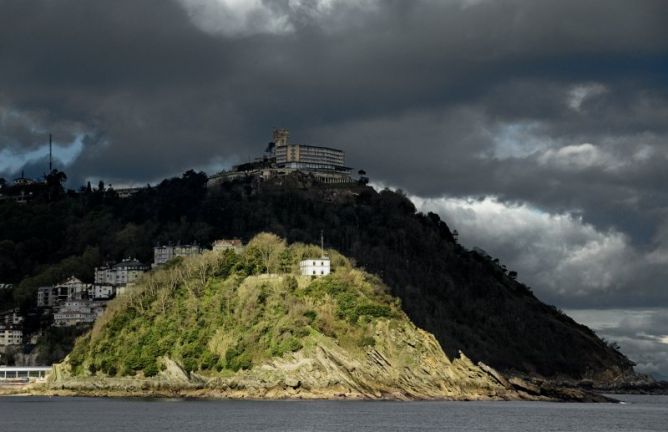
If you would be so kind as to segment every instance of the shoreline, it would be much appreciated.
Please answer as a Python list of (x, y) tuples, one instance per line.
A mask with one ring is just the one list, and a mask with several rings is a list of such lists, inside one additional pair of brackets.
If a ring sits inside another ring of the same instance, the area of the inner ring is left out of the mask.
[(0, 387), (0, 397), (66, 397), (148, 399), (221, 400), (280, 401), (384, 401), (405, 402), (428, 401), (456, 401), (461, 402), (484, 401), (505, 402), (516, 401), (570, 403), (620, 403), (620, 401), (603, 394), (596, 393), (580, 392), (576, 395), (570, 392), (562, 394), (561, 398), (544, 395), (539, 396), (527, 394), (486, 394), (446, 397), (418, 397), (400, 392), (374, 395), (351, 392), (338, 392), (334, 390), (308, 391), (301, 391), (297, 389), (266, 389), (262, 391), (244, 389), (190, 388), (121, 389), (117, 388), (71, 388), (29, 384), (21, 387)]

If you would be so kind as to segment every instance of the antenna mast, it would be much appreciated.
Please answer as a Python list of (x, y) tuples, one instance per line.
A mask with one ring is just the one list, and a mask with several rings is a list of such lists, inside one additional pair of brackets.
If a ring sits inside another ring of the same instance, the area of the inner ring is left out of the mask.
[(49, 133), (49, 173), (51, 173), (53, 168), (52, 167), (52, 135), (53, 134)]
[(321, 256), (324, 257), (325, 257), (324, 248), (324, 232), (325, 231), (321, 230)]

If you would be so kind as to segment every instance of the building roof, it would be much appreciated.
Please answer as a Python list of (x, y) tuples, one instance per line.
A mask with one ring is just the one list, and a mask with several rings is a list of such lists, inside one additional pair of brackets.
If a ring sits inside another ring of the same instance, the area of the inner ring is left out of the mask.
[(70, 276), (68, 279), (63, 282), (59, 283), (58, 285), (80, 284), (82, 284), (82, 281), (74, 276)]
[(135, 259), (128, 259), (130, 258), (122, 260), (120, 263), (113, 265), (113, 268), (138, 267), (146, 267), (144, 264), (139, 261)]

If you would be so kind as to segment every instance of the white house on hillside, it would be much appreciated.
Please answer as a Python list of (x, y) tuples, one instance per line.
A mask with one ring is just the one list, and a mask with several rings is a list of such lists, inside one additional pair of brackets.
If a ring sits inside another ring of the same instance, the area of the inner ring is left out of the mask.
[(308, 259), (300, 261), (300, 269), (301, 275), (308, 276), (324, 276), (330, 274), (331, 270), (330, 259), (324, 256), (317, 259)]

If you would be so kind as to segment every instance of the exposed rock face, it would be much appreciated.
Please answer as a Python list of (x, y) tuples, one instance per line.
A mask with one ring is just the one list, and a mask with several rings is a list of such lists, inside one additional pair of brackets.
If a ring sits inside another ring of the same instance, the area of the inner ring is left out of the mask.
[(264, 363), (249, 370), (240, 370), (230, 376), (214, 376), (187, 372), (176, 362), (168, 358), (162, 359), (164, 370), (154, 377), (112, 377), (76, 376), (68, 362), (56, 366), (48, 386), (49, 390), (89, 394), (117, 394), (194, 395), (261, 398), (341, 398), (364, 399), (515, 399), (524, 397), (510, 386), (505, 386), (494, 376), (495, 370), (474, 365), (464, 354), (450, 362), (433, 335), (417, 328), (402, 316), (402, 320), (380, 319), (373, 323), (372, 334), (377, 342), (375, 346), (353, 351), (340, 346), (336, 339), (316, 333), (301, 350), (269, 359)]
[(328, 337), (320, 337), (313, 347), (273, 359), (258, 367), (226, 377), (208, 377), (184, 371), (179, 364), (168, 358), (163, 359), (166, 369), (154, 378), (141, 377), (121, 378), (73, 376), (67, 362), (56, 366), (48, 384), (31, 388), (28, 393), (59, 395), (181, 397), (277, 399), (367, 399), (420, 400), (428, 399), (465, 400), (530, 400), (596, 402), (611, 402), (608, 398), (573, 388), (555, 386), (548, 382), (534, 383), (515, 377), (508, 380), (497, 371), (483, 364), (475, 365), (463, 353), (452, 362), (447, 358), (433, 336), (407, 323), (399, 329), (389, 329), (389, 321), (379, 321), (375, 335), (389, 342), (373, 348), (367, 348), (362, 356), (357, 356), (339, 346)]

